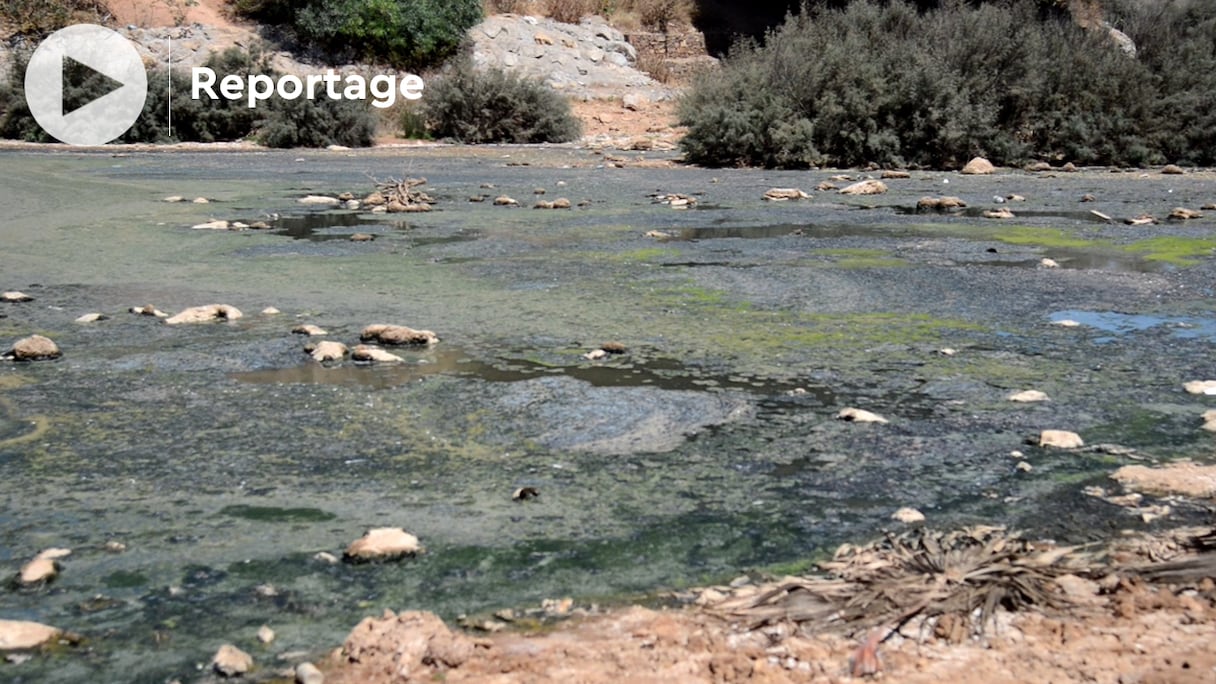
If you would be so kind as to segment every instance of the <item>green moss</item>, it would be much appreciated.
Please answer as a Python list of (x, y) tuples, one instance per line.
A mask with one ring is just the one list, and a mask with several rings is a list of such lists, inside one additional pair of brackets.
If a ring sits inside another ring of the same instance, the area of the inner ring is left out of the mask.
[(610, 256), (612, 260), (621, 262), (652, 261), (672, 256), (678, 253), (676, 251), (659, 247), (653, 247), (615, 253)]
[(1065, 231), (1059, 229), (1018, 226), (1009, 228), (1003, 228), (992, 237), (997, 240), (1010, 244), (1022, 246), (1035, 246), (1061, 248), (1084, 248), (1102, 245), (1100, 241), (1089, 240), (1068, 235)]
[(1125, 251), (1142, 255), (1145, 260), (1164, 262), (1180, 266), (1190, 266), (1199, 263), (1202, 257), (1211, 256), (1216, 248), (1216, 238), (1191, 238), (1172, 236), (1163, 236), (1140, 241), (1121, 247)]
[(852, 269), (901, 267), (907, 265), (905, 261), (891, 256), (886, 250), (854, 248), (843, 248), (829, 249), (825, 248), (812, 250), (812, 254), (832, 258), (832, 266), (839, 268)]

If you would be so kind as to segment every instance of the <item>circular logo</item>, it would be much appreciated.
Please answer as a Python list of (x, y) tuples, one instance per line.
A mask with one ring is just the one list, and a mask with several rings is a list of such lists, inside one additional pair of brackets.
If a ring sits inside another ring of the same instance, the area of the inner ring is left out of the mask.
[(92, 24), (79, 24), (64, 28), (52, 34), (39, 45), (28, 63), (24, 81), (27, 104), (37, 123), (50, 135), (65, 143), (83, 146), (103, 145), (125, 133), (143, 112), (147, 93), (147, 76), (141, 57), (131, 42), (112, 30)]

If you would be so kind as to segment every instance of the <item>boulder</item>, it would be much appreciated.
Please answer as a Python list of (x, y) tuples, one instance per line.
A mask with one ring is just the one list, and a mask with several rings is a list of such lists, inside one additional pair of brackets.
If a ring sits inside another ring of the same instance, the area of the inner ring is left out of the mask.
[(899, 170), (884, 170), (881, 174), (881, 179), (909, 179), (910, 175), (907, 171)]
[(33, 301), (34, 298), (20, 291), (7, 291), (0, 294), (0, 301), (11, 303), (19, 303)]
[(572, 205), (570, 200), (567, 198), (558, 198), (553, 201), (553, 209), (570, 209)]
[(1182, 220), (1188, 220), (1203, 218), (1203, 213), (1187, 208), (1179, 207), (1173, 209), (1169, 215), (1169, 219)]
[(1060, 167), (1060, 171), (1067, 173), (1074, 173), (1079, 170), (1073, 162), (1068, 162)]
[(518, 206), (518, 201), (506, 195), (502, 195), (495, 198), (494, 203), (495, 206)]
[(296, 666), (294, 674), (296, 684), (324, 684), (324, 675), (316, 666), (308, 662), (303, 662)]
[(297, 334), (309, 336), (324, 336), (328, 334), (327, 331), (313, 324), (302, 324), (294, 327), (291, 331), (293, 334)]
[(1161, 173), (1164, 175), (1182, 175), (1186, 173), (1182, 168), (1178, 166), (1173, 164), (1169, 164), (1162, 168)]
[(249, 654), (230, 644), (223, 644), (211, 661), (212, 668), (218, 675), (228, 678), (239, 677), (249, 672), (253, 666), (253, 659)]
[(1216, 380), (1209, 380), (1205, 381), (1192, 381), (1185, 384), (1184, 388), (1189, 394), (1202, 395), (1216, 395)]
[(197, 230), (218, 230), (225, 231), (230, 229), (230, 225), (228, 221), (224, 220), (214, 220), (208, 222), (197, 224), (192, 226), (192, 229)]
[(892, 519), (905, 524), (914, 524), (924, 522), (926, 519), (923, 513), (913, 508), (908, 507), (904, 507), (897, 510), (891, 517)]
[(887, 419), (879, 415), (865, 410), (854, 408), (845, 408), (834, 417), (838, 420), (860, 423), (868, 423), (885, 424), (889, 422)]
[(366, 618), (354, 628), (341, 649), (342, 659), (363, 665), (367, 672), (391, 672), (395, 681), (404, 682), (442, 681), (444, 671), (462, 666), (472, 658), (476, 647), (474, 640), (461, 633), (450, 630), (438, 616), (428, 612), (403, 612), (397, 615), (388, 610), (381, 618)]
[(343, 343), (331, 341), (322, 341), (317, 343), (313, 343), (305, 346), (305, 351), (311, 355), (313, 359), (320, 363), (339, 361), (343, 359), (348, 352), (347, 346)]
[(205, 323), (220, 320), (236, 320), (242, 318), (243, 314), (239, 309), (226, 304), (213, 304), (188, 308), (165, 320), (166, 324), (172, 325)]
[(23, 585), (31, 585), (44, 583), (53, 579), (57, 576), (60, 569), (57, 560), (71, 554), (70, 549), (52, 548), (41, 552), (21, 568), (19, 582)]
[(0, 651), (23, 650), (35, 649), (58, 638), (63, 634), (61, 630), (34, 622), (7, 620), (0, 619)]
[(425, 552), (417, 537), (399, 528), (377, 528), (368, 530), (363, 536), (350, 544), (344, 552), (344, 559), (351, 562), (378, 560), (390, 560)]
[(1084, 446), (1084, 441), (1079, 435), (1073, 432), (1058, 430), (1045, 430), (1040, 433), (1039, 444), (1040, 447), (1046, 447), (1064, 449), (1076, 449)]
[(351, 356), (352, 360), (360, 362), (381, 363), (404, 363), (405, 360), (401, 357), (374, 346), (364, 345), (358, 345), (351, 351)]
[(917, 211), (945, 211), (957, 209), (966, 208), (967, 206), (966, 202), (959, 197), (951, 196), (932, 197), (926, 196), (917, 201)]
[(887, 193), (888, 189), (887, 186), (879, 180), (868, 179), (851, 184), (840, 190), (840, 194), (853, 195), (874, 195)]
[(360, 340), (364, 342), (377, 342), (381, 344), (394, 346), (411, 345), (431, 345), (439, 342), (439, 337), (431, 330), (416, 330), (405, 326), (380, 324), (366, 326), (361, 333)]
[(297, 200), (299, 204), (310, 206), (336, 206), (343, 201), (335, 197), (316, 195), (308, 195)]
[(975, 157), (966, 164), (961, 171), (962, 174), (969, 175), (987, 175), (992, 174), (995, 170), (994, 164), (982, 157)]
[(772, 188), (764, 193), (763, 199), (770, 201), (782, 201), (807, 199), (812, 196), (798, 188)]
[(1024, 170), (1028, 172), (1042, 172), (1051, 171), (1052, 169), (1051, 165), (1047, 162), (1043, 161), (1038, 161), (1036, 162), (1031, 162), (1024, 167)]
[(3, 356), (7, 358), (18, 361), (28, 361), (49, 360), (59, 358), (62, 354), (57, 345), (50, 339), (40, 335), (33, 335), (22, 339), (14, 343), (12, 348)]
[(625, 93), (622, 100), (623, 108), (632, 111), (637, 111), (650, 105), (650, 98), (642, 93), (635, 92)]

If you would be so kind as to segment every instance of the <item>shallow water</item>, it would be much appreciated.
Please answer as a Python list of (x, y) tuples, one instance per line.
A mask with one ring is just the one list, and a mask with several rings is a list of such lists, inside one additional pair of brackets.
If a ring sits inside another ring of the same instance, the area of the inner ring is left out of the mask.
[[(230, 640), (253, 653), (267, 674), (281, 653), (332, 649), (362, 616), (390, 609), (429, 609), (451, 618), (572, 595), (581, 604), (616, 601), (793, 562), (878, 533), (896, 508), (915, 505), (941, 526), (982, 520), (1074, 540), (1140, 525), (1138, 518), (1078, 493), (1120, 463), (1110, 456), (1043, 451), (1023, 443), (1043, 428), (1078, 429), (1089, 443), (1120, 442), (1156, 458), (1209, 455), (1211, 441), (1194, 423), (1206, 400), (1183, 395), (1180, 384), (1211, 370), (1213, 257), (1200, 249), (1213, 230), (1205, 222), (1138, 229), (1095, 223), (1077, 215), (1076, 197), (1093, 192), (1112, 216), (1205, 200), (1211, 183), (1201, 178), (1136, 180), (1087, 173), (1068, 178), (951, 176), (950, 191), (974, 204), (1014, 191), (1027, 196), (1026, 221), (1011, 227), (965, 216), (925, 216), (896, 210), (941, 189), (942, 174), (918, 174), (879, 200), (820, 194), (808, 202), (771, 205), (759, 199), (769, 186), (815, 187), (829, 172), (602, 168), (594, 154), (564, 147), (345, 154), (334, 153), (132, 154), (0, 153), (0, 204), (5, 210), (0, 288), (28, 291), (36, 302), (1, 306), (0, 338), (46, 333), (65, 350), (56, 363), (0, 365), (0, 557), (10, 573), (44, 547), (70, 546), (61, 577), (47, 588), (0, 591), (0, 617), (38, 620), (83, 634), (85, 644), (0, 670), (13, 681), (191, 681), (220, 644)], [(369, 322), (398, 323), (436, 330), (443, 340), (433, 349), (399, 351), (407, 363), (391, 367), (314, 364), (291, 327), (313, 322), (350, 345)], [(369, 177), (426, 176), (438, 210), (405, 220), (300, 208), (294, 200), (307, 193), (369, 192)], [(377, 526), (402, 526), (420, 536), (429, 553), (405, 562), (354, 566), (314, 560)], [(213, 302), (231, 303), (247, 314), (236, 322), (180, 328), (125, 312), (149, 302), (167, 311)], [(567, 211), (498, 208), (466, 198), (499, 191), (525, 202), (537, 186), (588, 206)], [(1122, 247), (1165, 235), (1198, 242), (1183, 264)], [(248, 222), (278, 215), (269, 231), (191, 231), (189, 226), (214, 217)], [(697, 211), (675, 211), (650, 201), (655, 191), (701, 193)], [(889, 426), (853, 425), (832, 420), (847, 405), (883, 413)], [(1038, 407), (1009, 405), (1010, 390), (1046, 390), (1054, 401)], [(613, 339), (629, 351), (593, 364), (583, 354)], [(258, 625), (270, 624), (280, 637), (268, 647), (253, 641)], [(161, 203), (174, 194), (211, 198), (207, 205)], [(536, 486), (540, 499), (517, 504), (511, 492)], [(111, 316), (96, 325), (71, 322), (89, 310)], [(1036, 467), (1031, 474), (1016, 470), (1015, 448)], [(1032, 269), (1044, 255), (1061, 261), (1061, 269)], [(1081, 321), (1077, 330), (1050, 325), (1059, 316)], [(643, 237), (650, 229), (673, 234), (667, 242)], [(373, 233), (374, 242), (349, 242), (352, 232)], [(124, 554), (103, 549), (111, 539), (128, 545)], [(1181, 504), (1179, 518), (1202, 514)]]

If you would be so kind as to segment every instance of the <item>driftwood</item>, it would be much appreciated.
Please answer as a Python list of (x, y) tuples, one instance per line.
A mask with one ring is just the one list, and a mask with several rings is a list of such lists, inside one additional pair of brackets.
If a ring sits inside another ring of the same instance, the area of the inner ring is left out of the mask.
[(435, 200), (425, 192), (418, 189), (427, 184), (426, 178), (408, 178), (402, 179), (390, 178), (386, 180), (373, 179), (376, 190), (367, 200), (368, 204), (378, 205), (382, 204), (387, 206), (390, 212), (425, 212), (430, 211)]
[(973, 630), (981, 633), (998, 608), (1017, 610), (1029, 607), (1062, 608), (1070, 601), (1055, 585), (1055, 578), (1068, 574), (1084, 574), (1095, 565), (1094, 555), (1077, 548), (1032, 543), (994, 527), (975, 527), (951, 533), (918, 530), (885, 539), (865, 547), (842, 546), (831, 561), (818, 564), (825, 576), (789, 578), (761, 593), (729, 598), (710, 609), (727, 617), (743, 621), (752, 628), (788, 621), (815, 629), (854, 633), (886, 625), (881, 640), (913, 618), (952, 614), (973, 622)]

